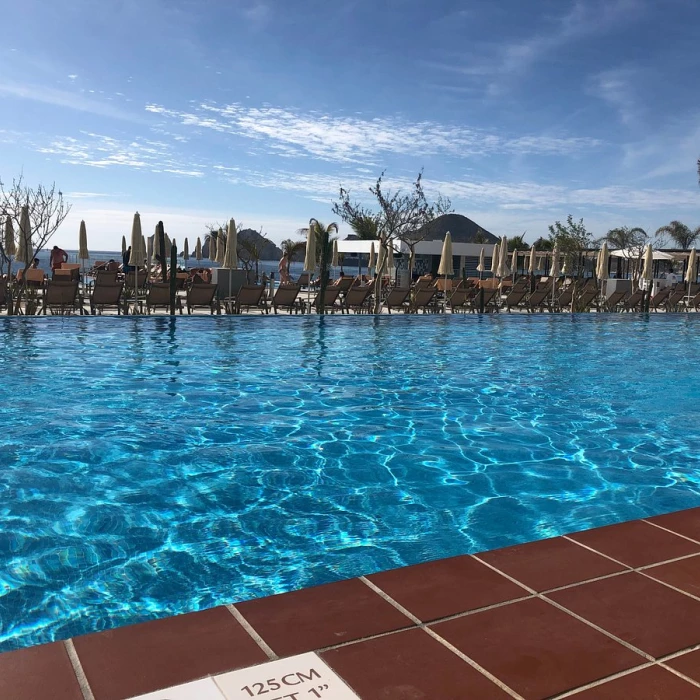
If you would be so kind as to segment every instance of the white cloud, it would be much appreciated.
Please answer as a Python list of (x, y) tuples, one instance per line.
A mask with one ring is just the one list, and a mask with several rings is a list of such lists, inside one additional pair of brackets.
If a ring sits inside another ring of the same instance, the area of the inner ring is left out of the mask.
[(600, 140), (583, 137), (559, 137), (550, 135), (504, 136), (463, 126), (427, 121), (413, 122), (397, 117), (367, 119), (271, 107), (253, 108), (236, 103), (223, 106), (211, 103), (203, 103), (189, 111), (178, 111), (154, 104), (146, 105), (146, 111), (175, 121), (184, 126), (213, 131), (252, 140), (271, 153), (287, 157), (307, 156), (326, 161), (372, 164), (387, 154), (417, 156), (443, 155), (462, 157), (500, 153), (509, 154), (569, 155), (601, 146)]
[(58, 156), (61, 162), (100, 168), (106, 168), (115, 166), (149, 170), (153, 172), (166, 172), (191, 177), (203, 177), (205, 173), (201, 166), (193, 166), (190, 161), (175, 154), (170, 145), (164, 142), (145, 139), (135, 139), (127, 142), (103, 135), (83, 131), (83, 138), (66, 137), (54, 139), (49, 145), (36, 147), (38, 152)]

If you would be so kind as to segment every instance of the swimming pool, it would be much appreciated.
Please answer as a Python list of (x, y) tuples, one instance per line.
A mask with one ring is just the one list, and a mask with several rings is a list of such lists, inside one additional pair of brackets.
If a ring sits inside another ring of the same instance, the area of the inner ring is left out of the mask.
[(0, 649), (7, 649), (447, 556), (483, 550), (700, 504), (700, 316), (516, 315), (497, 316), (90, 318), (0, 319), (0, 375), (5, 397), (0, 431)]

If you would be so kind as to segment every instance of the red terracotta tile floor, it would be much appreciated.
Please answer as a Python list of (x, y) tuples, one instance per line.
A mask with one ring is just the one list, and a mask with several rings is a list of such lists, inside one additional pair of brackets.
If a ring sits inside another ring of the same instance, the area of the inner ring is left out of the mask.
[(219, 691), (209, 678), (283, 657), (314, 651), (363, 700), (457, 700), (501, 698), (569, 698), (700, 699), (700, 508), (469, 556), (462, 556), (113, 630), (0, 655), (0, 700), (122, 700), (197, 680), (218, 698)]

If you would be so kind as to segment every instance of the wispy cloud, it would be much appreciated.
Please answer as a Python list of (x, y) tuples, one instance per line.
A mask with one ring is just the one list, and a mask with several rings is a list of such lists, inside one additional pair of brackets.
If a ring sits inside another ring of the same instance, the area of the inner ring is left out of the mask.
[(213, 131), (251, 140), (271, 153), (287, 157), (307, 156), (327, 161), (374, 164), (387, 154), (416, 156), (443, 155), (462, 157), (501, 153), (508, 154), (569, 155), (601, 146), (600, 140), (583, 137), (559, 137), (533, 134), (522, 137), (510, 137), (467, 127), (430, 121), (413, 122), (397, 117), (387, 117), (368, 119), (271, 107), (250, 107), (237, 103), (225, 105), (202, 103), (188, 111), (173, 110), (157, 104), (146, 105), (146, 111), (188, 127)]
[(568, 45), (608, 31), (622, 22), (630, 23), (639, 16), (645, 5), (645, 0), (576, 0), (564, 13), (555, 17), (542, 17), (538, 23), (546, 28), (519, 40), (493, 42), (475, 42), (472, 49), (459, 59), (450, 61), (426, 60), (422, 65), (432, 68), (485, 82), (487, 90), (492, 95), (499, 94), (503, 88), (503, 81), (527, 73), (533, 65)]
[(54, 139), (48, 145), (36, 147), (37, 152), (58, 156), (61, 162), (98, 168), (123, 167), (148, 170), (152, 172), (163, 172), (192, 177), (204, 177), (204, 171), (201, 167), (195, 166), (187, 159), (176, 155), (169, 144), (159, 141), (140, 139), (125, 141), (94, 133), (82, 132), (82, 138), (68, 137)]
[(638, 78), (638, 71), (632, 67), (622, 67), (604, 71), (591, 77), (588, 93), (602, 100), (608, 104), (617, 112), (620, 122), (626, 126), (631, 126), (639, 122), (646, 110), (638, 101), (636, 90), (634, 86)]
[(43, 86), (28, 84), (18, 84), (0, 80), (0, 95), (38, 102), (50, 105), (93, 114), (98, 116), (133, 122), (143, 122), (143, 118), (139, 115), (129, 113), (111, 104), (105, 100), (87, 97), (79, 93)]

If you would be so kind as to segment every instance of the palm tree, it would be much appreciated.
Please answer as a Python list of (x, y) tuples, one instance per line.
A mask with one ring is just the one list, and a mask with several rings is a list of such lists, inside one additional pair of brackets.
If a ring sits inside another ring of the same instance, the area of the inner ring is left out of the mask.
[(320, 262), (320, 279), (317, 310), (321, 314), (325, 314), (325, 293), (328, 283), (329, 270), (332, 252), (332, 242), (331, 233), (337, 234), (339, 229), (337, 223), (332, 223), (326, 226), (314, 218), (311, 217), (308, 228), (300, 229), (299, 233), (308, 235), (311, 230), (316, 238), (316, 249)]
[(508, 251), (511, 252), (514, 250), (529, 250), (529, 244), (525, 243), (524, 237), (525, 233), (521, 234), (522, 235), (517, 235), (507, 239), (508, 247)]
[(306, 245), (305, 241), (295, 241), (291, 239), (287, 239), (281, 242), (281, 248), (284, 256), (286, 256), (291, 263), (297, 256), (301, 255)]
[(656, 232), (656, 236), (669, 236), (673, 242), (677, 245), (677, 247), (684, 250), (690, 248), (697, 240), (700, 236), (700, 227), (691, 230), (688, 226), (678, 221), (674, 220), (667, 225), (660, 227)]
[(549, 251), (553, 250), (553, 242), (547, 238), (539, 237), (533, 244), (537, 251)]
[(363, 214), (351, 219), (348, 222), (350, 226), (359, 239), (366, 240), (378, 239), (378, 222), (376, 217), (367, 214)]

